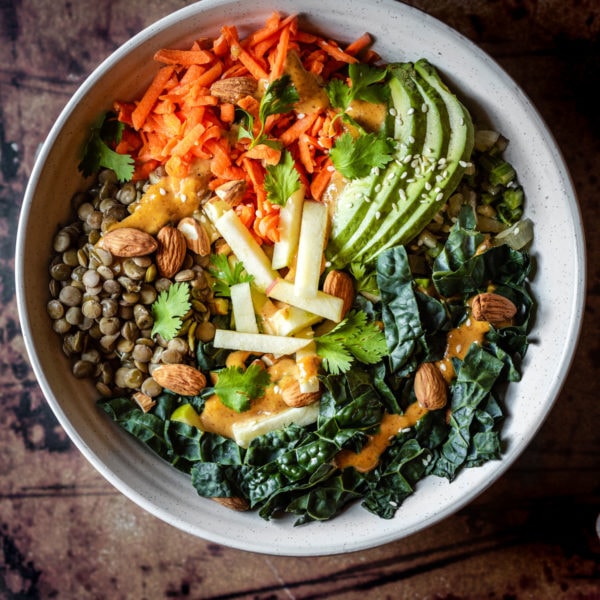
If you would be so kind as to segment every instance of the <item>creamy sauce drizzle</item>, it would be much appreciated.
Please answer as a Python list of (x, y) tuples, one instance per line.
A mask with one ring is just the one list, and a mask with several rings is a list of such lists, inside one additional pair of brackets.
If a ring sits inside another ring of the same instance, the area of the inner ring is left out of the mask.
[(121, 221), (113, 225), (111, 229), (122, 227), (131, 227), (142, 230), (151, 234), (155, 234), (165, 225), (170, 223), (176, 224), (182, 219), (190, 216), (199, 208), (206, 186), (205, 176), (192, 175), (184, 178), (178, 178), (170, 176), (162, 177), (157, 183), (149, 185), (142, 197), (130, 207), (131, 214)]
[[(283, 400), (277, 385), (284, 377), (297, 377), (297, 366), (294, 360), (285, 358), (275, 363), (267, 369), (273, 383), (266, 388), (264, 396), (253, 400), (249, 410), (239, 413), (225, 406), (215, 394), (209, 397), (200, 416), (203, 430), (233, 439), (233, 425), (277, 414), (289, 408)], [(235, 364), (234, 359), (227, 365), (230, 366)]]
[(484, 341), (486, 333), (489, 331), (490, 325), (487, 321), (478, 321), (469, 317), (458, 326), (449, 332), (447, 338), (447, 344), (444, 356), (437, 364), (446, 381), (449, 382), (455, 377), (455, 373), (452, 361), (453, 358), (464, 359), (471, 344), (475, 343), (481, 345)]
[(428, 412), (415, 402), (408, 407), (405, 413), (401, 415), (388, 413), (384, 413), (379, 430), (376, 434), (372, 435), (361, 451), (357, 453), (350, 450), (342, 450), (335, 459), (336, 466), (341, 469), (352, 467), (361, 472), (368, 472), (377, 466), (381, 455), (390, 444), (394, 436), (402, 430), (414, 426), (420, 418)]

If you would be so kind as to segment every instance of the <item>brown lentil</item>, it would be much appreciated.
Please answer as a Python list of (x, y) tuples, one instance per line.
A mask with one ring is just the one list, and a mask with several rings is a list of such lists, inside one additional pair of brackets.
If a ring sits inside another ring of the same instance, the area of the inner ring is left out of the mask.
[[(62, 350), (72, 361), (72, 371), (75, 378), (94, 378), (97, 392), (103, 397), (141, 394), (154, 399), (163, 389), (151, 376), (153, 368), (169, 362), (194, 364), (195, 343), (213, 340), (215, 327), (210, 321), (210, 306), (213, 294), (204, 270), (209, 264), (209, 257), (199, 257), (188, 253), (180, 270), (171, 278), (159, 277), (154, 255), (123, 259), (115, 258), (106, 249), (96, 246), (102, 234), (130, 213), (129, 206), (142, 197), (145, 182), (119, 184), (112, 170), (102, 170), (90, 188), (72, 196), (73, 222), (58, 229), (52, 243), (53, 254), (49, 263), (49, 296), (47, 310), (54, 330), (62, 339)], [(152, 306), (160, 293), (167, 290), (175, 282), (189, 282), (193, 306), (184, 318), (179, 337), (167, 341), (151, 333), (154, 322)], [(150, 176), (149, 182), (156, 182), (165, 173), (161, 168)]]

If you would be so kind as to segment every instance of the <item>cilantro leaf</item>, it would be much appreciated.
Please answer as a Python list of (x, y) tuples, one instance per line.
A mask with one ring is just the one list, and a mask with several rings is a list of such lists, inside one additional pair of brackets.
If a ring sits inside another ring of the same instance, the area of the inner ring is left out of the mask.
[(171, 285), (168, 290), (162, 291), (152, 305), (151, 310), (154, 320), (154, 324), (150, 336), (159, 335), (168, 341), (176, 336), (182, 324), (182, 318), (191, 308), (189, 283), (179, 282)]
[(264, 181), (264, 188), (267, 194), (267, 199), (272, 203), (284, 206), (291, 195), (300, 188), (300, 181), (299, 174), (295, 167), (295, 163), (290, 152), (284, 151), (280, 162), (276, 165), (270, 165), (265, 168), (267, 172)]
[(381, 133), (368, 133), (354, 137), (347, 131), (338, 138), (330, 152), (331, 159), (335, 167), (341, 174), (350, 179), (365, 177), (370, 173), (372, 168), (381, 168), (391, 161), (394, 148), (394, 140)]
[(242, 122), (238, 135), (238, 139), (247, 138), (251, 139), (250, 149), (259, 144), (266, 144), (273, 147), (278, 147), (281, 145), (273, 140), (268, 140), (265, 133), (266, 121), (269, 116), (286, 113), (290, 111), (299, 99), (299, 95), (294, 85), (292, 84), (290, 76), (286, 74), (270, 83), (267, 87), (260, 101), (259, 110), (260, 131), (256, 137), (254, 137), (254, 119), (252, 115), (246, 111), (242, 111)]
[(81, 159), (78, 167), (82, 174), (86, 177), (95, 173), (101, 168), (113, 169), (119, 181), (127, 181), (132, 178), (134, 171), (134, 161), (130, 155), (117, 153), (108, 144), (117, 143), (121, 140), (124, 124), (118, 121), (113, 112), (106, 112), (98, 117), (92, 126), (90, 135), (84, 147)]
[(269, 373), (258, 365), (252, 364), (245, 370), (238, 366), (228, 367), (218, 371), (217, 381), (214, 387), (214, 391), (224, 405), (237, 412), (242, 412), (248, 410), (253, 399), (261, 397), (264, 393), (265, 389), (271, 382)]
[(323, 335), (316, 338), (317, 353), (322, 359), (324, 368), (332, 374), (347, 372), (351, 367), (355, 359), (365, 364), (375, 364), (388, 354), (387, 342), (384, 334), (375, 323), (367, 321), (367, 317), (364, 312), (354, 310), (349, 312), (346, 318), (330, 331)]
[(387, 69), (365, 64), (358, 63), (349, 65), (348, 70), (348, 75), (352, 84), (349, 87), (344, 81), (337, 79), (330, 81), (326, 89), (328, 95), (331, 103), (334, 107), (345, 111), (355, 99), (373, 103), (385, 102), (387, 99), (388, 90), (386, 86), (380, 85), (374, 85), (381, 83), (385, 78), (387, 74)]
[(213, 285), (213, 290), (216, 296), (227, 297), (231, 297), (230, 287), (238, 283), (247, 282), (251, 282), (255, 277), (245, 272), (243, 263), (238, 261), (232, 266), (227, 256), (223, 254), (214, 254), (209, 257), (213, 267), (208, 269), (209, 273), (216, 279)]

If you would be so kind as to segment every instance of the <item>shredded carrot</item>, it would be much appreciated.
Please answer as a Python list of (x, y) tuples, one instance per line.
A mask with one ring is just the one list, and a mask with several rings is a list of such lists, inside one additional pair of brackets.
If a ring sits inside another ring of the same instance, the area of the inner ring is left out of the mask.
[(154, 56), (154, 60), (165, 64), (180, 65), (197, 65), (209, 63), (214, 59), (210, 52), (203, 50), (189, 50), (167, 49), (159, 49)]
[(321, 169), (315, 175), (312, 180), (310, 187), (311, 196), (316, 200), (320, 200), (330, 182), (333, 171), (329, 169), (333, 169), (333, 165), (331, 159), (327, 159)]
[(363, 50), (370, 46), (372, 42), (372, 36), (368, 33), (364, 33), (356, 39), (350, 44), (346, 47), (345, 51), (348, 55), (352, 56), (356, 56)]
[[(215, 39), (199, 38), (185, 49), (159, 48), (153, 58), (162, 65), (146, 89), (136, 102), (116, 101), (113, 106), (117, 119), (125, 125), (120, 142), (115, 147), (116, 152), (132, 154), (135, 164), (134, 180), (146, 179), (161, 164), (168, 175), (180, 178), (193, 171), (198, 161), (208, 161), (210, 165), (208, 188), (212, 191), (230, 180), (246, 180), (248, 185), (243, 201), (234, 208), (253, 237), (260, 243), (271, 244), (279, 239), (279, 207), (269, 201), (264, 186), (266, 168), (279, 163), (284, 150), (290, 153), (302, 184), (311, 198), (321, 201), (335, 171), (328, 152), (343, 132), (342, 122), (333, 108), (322, 107), (301, 115), (293, 110), (280, 114), (270, 114), (263, 124), (259, 118), (260, 94), (225, 101), (212, 94), (211, 87), (215, 81), (232, 77), (252, 77), (259, 85), (277, 80), (286, 72), (286, 58), (292, 50), (297, 54), (305, 70), (325, 82), (333, 78), (346, 78), (348, 65), (357, 62), (372, 63), (380, 59), (371, 48), (373, 38), (366, 32), (346, 46), (300, 28), (297, 15), (273, 12), (262, 25), (241, 39), (236, 26), (223, 26)], [(238, 138), (235, 128), (238, 107), (253, 116), (255, 137), (260, 130), (270, 142), (250, 144), (247, 137)]]
[(166, 66), (159, 69), (150, 85), (131, 114), (132, 123), (135, 129), (140, 129), (163, 90), (167, 82), (171, 77), (174, 71), (174, 66)]
[(246, 157), (251, 159), (260, 160), (264, 160), (265, 164), (271, 165), (275, 165), (279, 163), (281, 156), (281, 150), (272, 147), (265, 144), (259, 144), (249, 149), (246, 153)]

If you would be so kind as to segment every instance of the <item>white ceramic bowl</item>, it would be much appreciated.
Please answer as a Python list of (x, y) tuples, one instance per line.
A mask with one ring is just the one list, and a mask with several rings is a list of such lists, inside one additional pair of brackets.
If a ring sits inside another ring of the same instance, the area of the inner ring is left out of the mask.
[[(577, 203), (570, 178), (552, 136), (523, 92), (491, 58), (451, 28), (413, 8), (391, 0), (251, 0), (203, 0), (165, 18), (135, 36), (101, 64), (72, 97), (52, 129), (38, 157), (26, 194), (19, 226), (16, 270), (18, 302), (23, 333), (33, 368), (49, 404), (73, 442), (101, 474), (131, 500), (159, 518), (191, 534), (224, 545), (263, 553), (304, 556), (342, 553), (376, 546), (414, 533), (437, 522), (463, 507), (505, 472), (533, 438), (558, 395), (573, 357), (583, 312), (585, 277), (584, 241)], [(67, 222), (71, 196), (84, 185), (78, 174), (79, 151), (92, 120), (115, 99), (135, 98), (149, 81), (155, 68), (150, 57), (160, 47), (186, 47), (195, 37), (216, 35), (223, 24), (236, 24), (242, 33), (262, 24), (275, 8), (285, 14), (300, 13), (306, 25), (348, 43), (366, 30), (376, 37), (376, 49), (386, 61), (414, 60), (426, 56), (458, 91), (477, 119), (485, 119), (510, 140), (507, 158), (514, 164), (527, 195), (527, 214), (535, 223), (535, 241), (532, 252), (537, 266), (532, 288), (539, 305), (521, 382), (508, 387), (509, 415), (502, 430), (507, 449), (502, 460), (462, 472), (452, 484), (432, 476), (422, 482), (392, 520), (382, 520), (356, 505), (332, 521), (293, 528), (291, 519), (265, 521), (253, 513), (236, 513), (198, 496), (186, 477), (151, 453), (94, 408), (95, 389), (73, 378), (46, 313), (48, 266), (52, 240), (57, 224)]]

